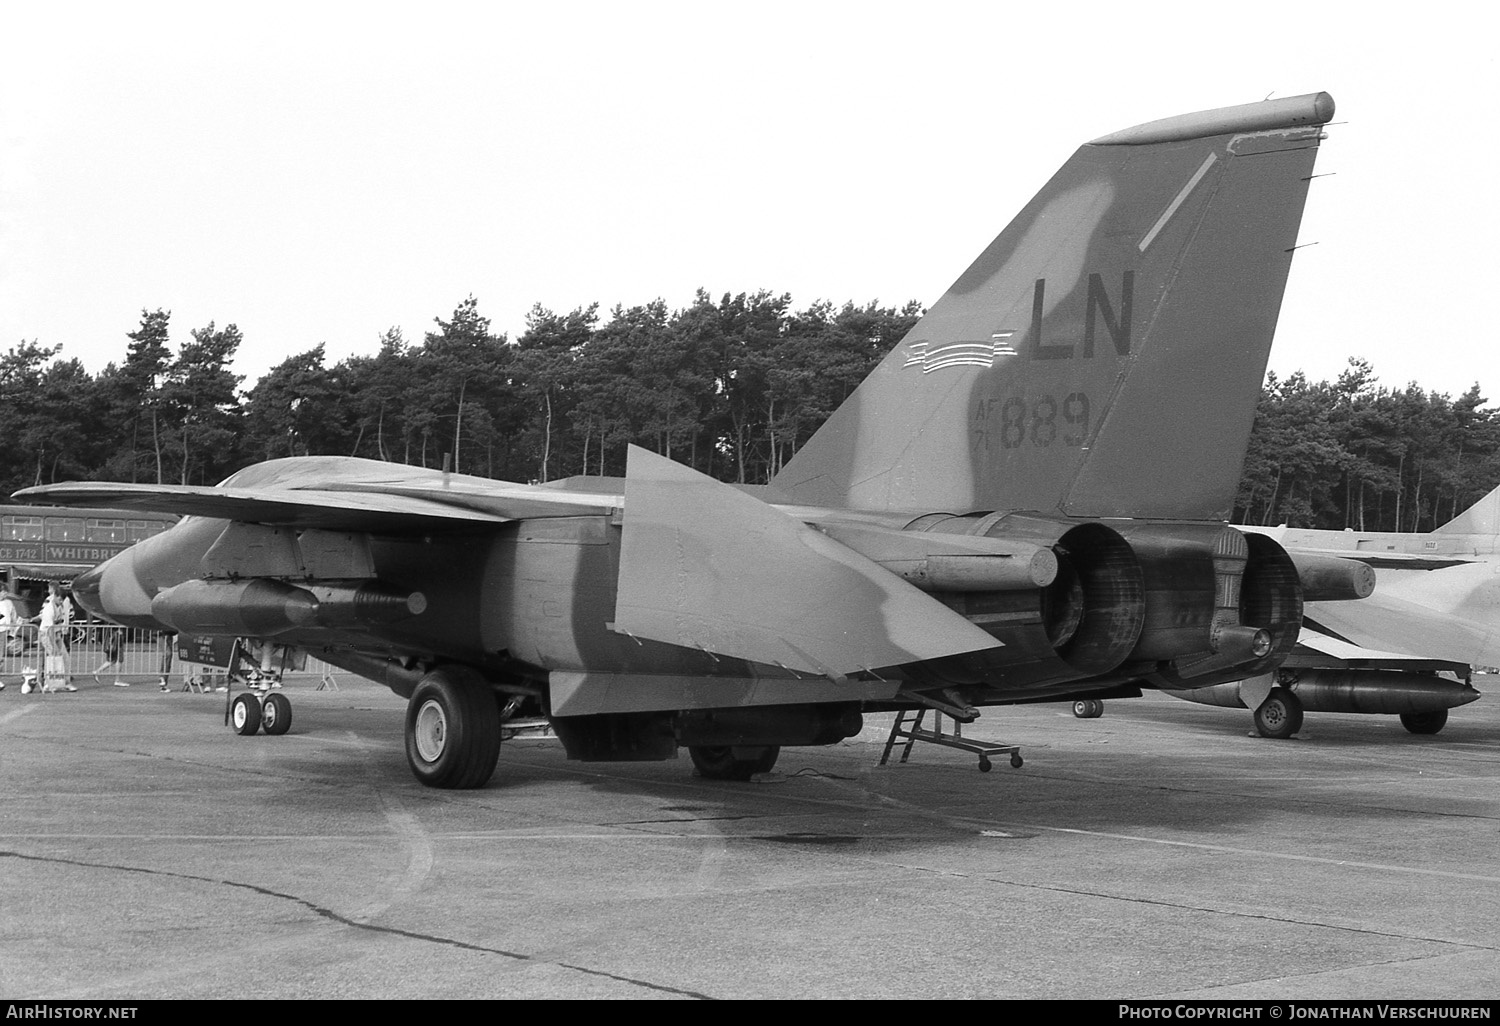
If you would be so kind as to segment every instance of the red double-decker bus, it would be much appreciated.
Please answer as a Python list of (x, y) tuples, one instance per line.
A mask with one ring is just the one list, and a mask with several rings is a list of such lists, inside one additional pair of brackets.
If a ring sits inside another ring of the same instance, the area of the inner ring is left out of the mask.
[(74, 577), (141, 540), (166, 530), (177, 518), (101, 508), (72, 508), (0, 504), (0, 581), (9, 592), (26, 600), (32, 612), (48, 581), (70, 582)]

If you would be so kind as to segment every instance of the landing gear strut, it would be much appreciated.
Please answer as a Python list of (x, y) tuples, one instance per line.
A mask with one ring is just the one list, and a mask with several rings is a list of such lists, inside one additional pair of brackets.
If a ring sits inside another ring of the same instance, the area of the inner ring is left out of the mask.
[(292, 718), (291, 703), (285, 695), (273, 690), (281, 686), (282, 669), (274, 665), (279, 652), (284, 669), (288, 658), (286, 647), (267, 643), (259, 643), (259, 658), (254, 654), (257, 643), (248, 643), (243, 639), (236, 639), (230, 650), (226, 678), (229, 684), (239, 683), (249, 689), (238, 694), (227, 694), (226, 721), (235, 732), (243, 736), (252, 735), (263, 729), (267, 735), (283, 735), (290, 729)]

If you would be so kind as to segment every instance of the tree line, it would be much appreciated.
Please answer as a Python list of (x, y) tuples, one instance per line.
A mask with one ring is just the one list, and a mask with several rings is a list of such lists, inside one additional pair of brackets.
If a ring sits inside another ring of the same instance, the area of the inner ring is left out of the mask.
[[(626, 444), (637, 443), (724, 481), (761, 484), (773, 476), (921, 316), (923, 307), (817, 303), (795, 310), (788, 295), (763, 291), (711, 297), (701, 289), (688, 307), (670, 311), (662, 300), (600, 314), (597, 303), (561, 314), (535, 305), (517, 339), (494, 333), (471, 295), (415, 343), (395, 327), (382, 334), (376, 353), (327, 364), (323, 345), (286, 358), (247, 389), (230, 368), (243, 337), (236, 325), (207, 324), (173, 347), (169, 311), (144, 309), (121, 360), (92, 375), (57, 347), (24, 341), (0, 355), (0, 492), (64, 480), (213, 484), (249, 463), (287, 455), (344, 454), (518, 481), (623, 474)], [(1368, 362), (1354, 359), (1334, 383), (1267, 376), (1233, 517), (1237, 522), (1367, 530), (1429, 530), (1460, 512), (1500, 481), (1500, 409), (1486, 409), (1477, 384), (1461, 397), (1380, 386)]]
[(1492, 490), (1500, 479), (1500, 409), (1488, 408), (1477, 383), (1457, 399), (1423, 390), (1413, 382), (1402, 389), (1379, 386), (1371, 363), (1354, 357), (1334, 382), (1310, 382), (1299, 372), (1282, 380), (1272, 372), (1263, 385), (1236, 502), (1236, 523), (1374, 531), (1426, 532), (1442, 525)]
[(817, 303), (795, 311), (788, 296), (763, 291), (712, 298), (701, 290), (687, 308), (671, 312), (662, 300), (600, 314), (597, 303), (562, 314), (535, 306), (516, 340), (494, 332), (471, 295), (416, 343), (394, 327), (380, 337), (377, 352), (328, 365), (323, 345), (284, 359), (246, 390), (229, 368), (243, 339), (236, 325), (197, 327), (174, 352), (168, 310), (143, 311), (120, 361), (91, 376), (77, 359), (62, 360), (59, 347), (23, 342), (0, 355), (0, 428), (9, 444), (0, 449), (0, 488), (6, 493), (29, 485), (76, 479), (212, 485), (248, 463), (285, 456), (339, 454), (432, 467), (510, 480), (541, 481), (572, 475), (622, 475), (627, 443), (638, 443), (725, 481), (763, 482), (775, 473), (921, 316), (922, 307)]

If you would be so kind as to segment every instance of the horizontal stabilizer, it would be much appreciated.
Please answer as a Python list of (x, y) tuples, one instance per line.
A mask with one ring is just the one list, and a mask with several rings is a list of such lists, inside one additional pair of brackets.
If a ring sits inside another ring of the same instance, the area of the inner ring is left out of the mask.
[(999, 642), (945, 606), (859, 554), (755, 498), (642, 448), (630, 447), (615, 629), (621, 633), (830, 678), (998, 647)]
[(1440, 656), (1478, 666), (1500, 666), (1500, 618), (1494, 614), (1500, 607), (1500, 565), (1475, 563), (1431, 571), (1382, 572), (1380, 586), (1372, 596), (1356, 603), (1310, 603), (1304, 612), (1308, 622), (1326, 633), (1332, 633), (1358, 645), (1419, 656)]
[(1375, 650), (1350, 643), (1321, 633), (1305, 626), (1299, 633), (1297, 650), (1286, 665), (1300, 667), (1339, 666), (1337, 667), (1396, 669), (1412, 672), (1435, 671), (1466, 671), (1469, 665), (1460, 661)]

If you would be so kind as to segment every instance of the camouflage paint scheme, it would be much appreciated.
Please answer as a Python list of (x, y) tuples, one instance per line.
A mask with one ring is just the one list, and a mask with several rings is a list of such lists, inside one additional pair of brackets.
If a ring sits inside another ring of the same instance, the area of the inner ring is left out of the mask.
[(74, 483), (25, 490), (23, 498), (182, 513), (188, 520), (79, 578), (74, 592), (91, 610), (119, 622), (195, 634), (255, 636), (305, 648), (408, 696), (407, 751), (415, 776), (434, 787), (483, 786), (500, 749), (499, 706), (521, 699), (548, 716), (574, 759), (668, 759), (686, 745), (701, 774), (738, 779), (770, 767), (781, 744), (831, 744), (857, 731), (862, 711), (927, 706), (970, 720), (986, 704), (1137, 692), (1138, 684), (1195, 688), (1271, 671), (1295, 646), (1303, 595), (1297, 567), (1272, 540), (1244, 535), (1223, 523), (1235, 490), (1323, 124), (1333, 117), (1333, 100), (1321, 93), (1170, 118), (1111, 134), (1082, 146), (765, 490), (753, 495), (633, 447), (623, 482), (529, 486), (350, 458), (306, 457), (253, 465), (214, 488)]
[[(1229, 516), (1293, 250), (1321, 130), (1334, 108), (1326, 93), (1217, 112), (1219, 117), (1171, 119), (1106, 136), (1082, 147), (957, 281), (772, 483), (790, 501), (810, 505), (913, 511), (1038, 510), (1073, 516), (1224, 520)], [(1268, 127), (1247, 133), (1242, 118)]]

